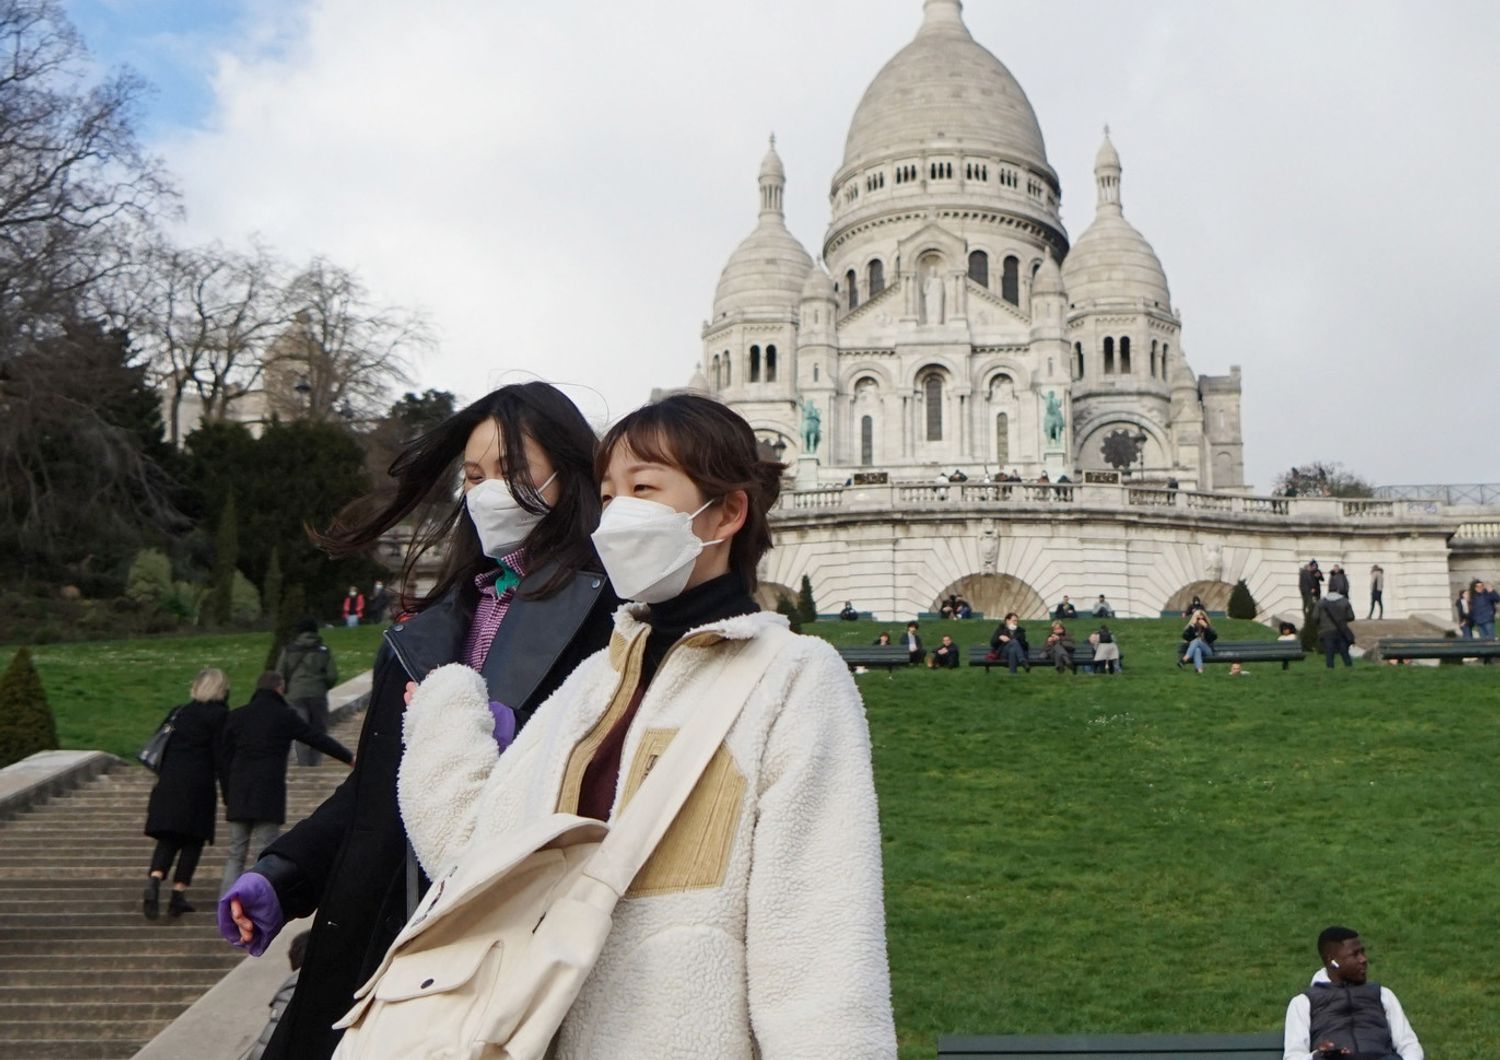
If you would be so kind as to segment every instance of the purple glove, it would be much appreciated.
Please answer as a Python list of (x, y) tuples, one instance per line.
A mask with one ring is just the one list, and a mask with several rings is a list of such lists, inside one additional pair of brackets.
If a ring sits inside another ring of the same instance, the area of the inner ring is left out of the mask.
[(512, 708), (495, 701), (490, 701), (489, 708), (494, 720), (493, 736), (498, 746), (499, 751), (503, 753), (514, 740), (516, 733), (516, 717)]
[[(274, 888), (267, 878), (252, 871), (242, 874), (220, 900), (217, 909), (218, 927), (222, 937), (233, 946), (246, 949), (251, 956), (261, 956), (285, 924), (284, 914)], [(239, 929), (231, 914), (230, 901), (239, 898), (245, 915), (251, 919), (254, 929), (250, 943), (242, 942)]]

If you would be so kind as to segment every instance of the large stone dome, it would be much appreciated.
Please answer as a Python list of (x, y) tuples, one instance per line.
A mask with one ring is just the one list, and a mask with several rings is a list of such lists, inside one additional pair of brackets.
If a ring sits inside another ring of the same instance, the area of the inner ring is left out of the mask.
[(1016, 79), (996, 57), (973, 39), (962, 20), (960, 0), (925, 0), (923, 23), (914, 40), (892, 58), (868, 86), (849, 127), (842, 170), (880, 158), (905, 153), (941, 143), (1024, 162), (1050, 175), (1043, 136), (1033, 108)]

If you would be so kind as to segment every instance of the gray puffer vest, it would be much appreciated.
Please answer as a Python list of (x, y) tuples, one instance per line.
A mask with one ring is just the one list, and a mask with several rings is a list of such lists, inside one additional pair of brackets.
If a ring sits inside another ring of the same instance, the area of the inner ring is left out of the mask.
[(1319, 982), (1304, 991), (1310, 1002), (1309, 1023), (1310, 1041), (1314, 1046), (1327, 1040), (1355, 1054), (1382, 1056), (1392, 1055), (1396, 1052), (1382, 1002), (1381, 987), (1373, 981), (1358, 985)]

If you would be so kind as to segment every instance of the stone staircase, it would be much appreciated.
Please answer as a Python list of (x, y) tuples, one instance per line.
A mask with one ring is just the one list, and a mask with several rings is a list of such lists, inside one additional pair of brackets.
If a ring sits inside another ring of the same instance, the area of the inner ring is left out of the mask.
[[(169, 884), (162, 887), (161, 918), (152, 923), (141, 914), (141, 895), (154, 843), (142, 835), (147, 799), (156, 777), (136, 764), (120, 764), (77, 789), (0, 822), (0, 1060), (28, 1058), (130, 1058), (244, 958), (219, 938), (214, 912), (223, 863), (227, 825), (221, 818), (216, 846), (206, 847), (188, 897), (198, 910), (175, 920), (165, 916)], [(325, 758), (317, 768), (288, 767), (288, 820), (293, 823), (312, 811), (348, 774), (347, 766)], [(352, 749), (355, 745), (362, 712), (335, 722), (331, 734)], [(261, 1010), (270, 997), (245, 1000)]]

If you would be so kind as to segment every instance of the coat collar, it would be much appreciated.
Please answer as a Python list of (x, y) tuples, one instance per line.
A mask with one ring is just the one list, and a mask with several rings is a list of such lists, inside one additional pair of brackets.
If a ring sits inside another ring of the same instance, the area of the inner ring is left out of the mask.
[[(741, 641), (751, 639), (761, 632), (771, 628), (789, 628), (788, 618), (778, 613), (763, 610), (719, 620), (688, 630), (679, 643), (691, 647), (703, 647), (729, 640)], [(609, 656), (612, 667), (617, 671), (622, 670), (631, 646), (638, 638), (649, 634), (651, 629), (649, 622), (650, 606), (638, 603), (625, 603), (614, 613), (614, 628), (609, 647)]]

